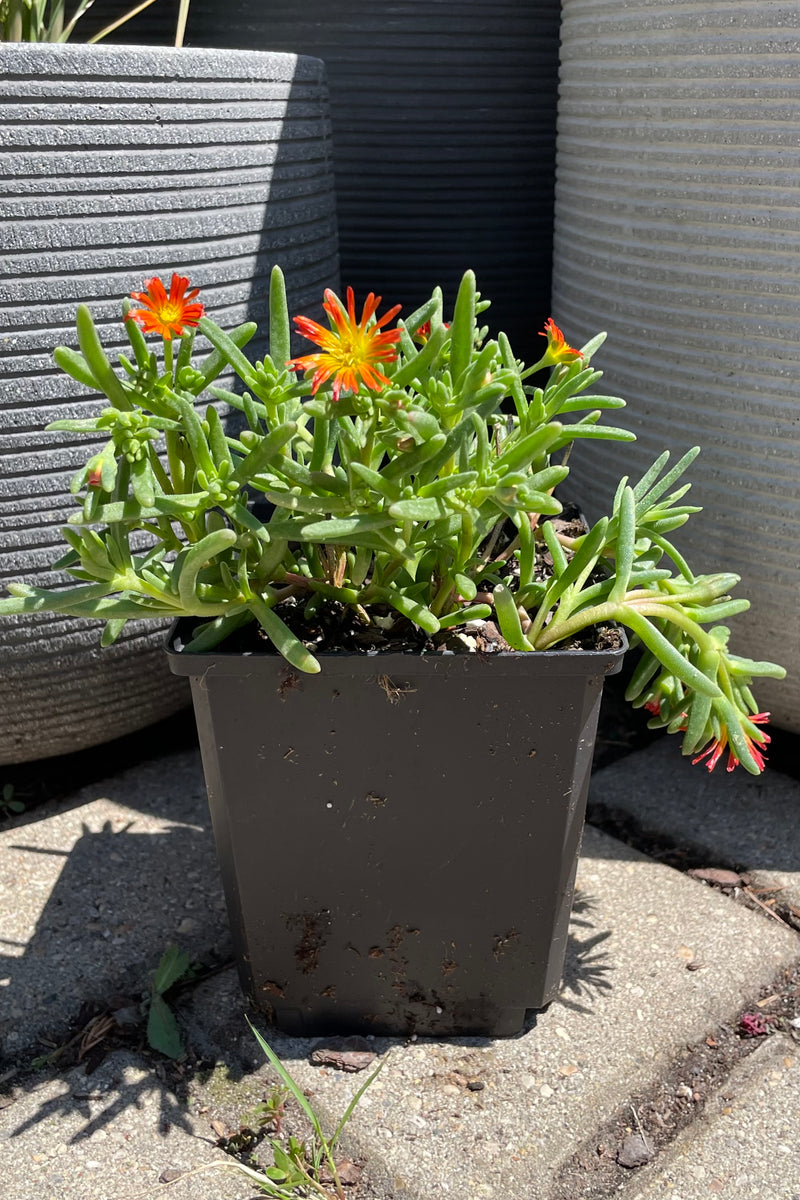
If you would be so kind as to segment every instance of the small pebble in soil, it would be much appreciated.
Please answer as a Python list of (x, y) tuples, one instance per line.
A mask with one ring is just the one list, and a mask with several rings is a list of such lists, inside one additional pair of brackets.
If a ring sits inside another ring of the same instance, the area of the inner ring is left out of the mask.
[(631, 1134), (625, 1139), (617, 1153), (617, 1161), (621, 1166), (631, 1169), (643, 1165), (648, 1162), (654, 1157), (653, 1152), (645, 1142), (643, 1137), (639, 1134)]

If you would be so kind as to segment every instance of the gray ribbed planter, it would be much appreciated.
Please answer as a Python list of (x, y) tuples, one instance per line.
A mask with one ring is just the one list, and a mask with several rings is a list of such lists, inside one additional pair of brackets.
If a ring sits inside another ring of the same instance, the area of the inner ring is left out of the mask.
[(634, 447), (585, 442), (571, 459), (575, 483), (590, 514), (608, 504), (620, 475), (641, 471), (665, 446), (680, 452), (699, 441), (704, 451), (692, 470), (695, 501), (705, 507), (676, 538), (692, 561), (708, 571), (724, 566), (742, 575), (741, 593), (751, 597), (752, 609), (733, 621), (734, 645), (753, 657), (779, 660), (790, 672), (785, 682), (763, 681), (756, 693), (777, 724), (800, 732), (798, 693), (800, 546), (800, 396), (798, 392), (800, 296), (800, 219), (797, 198), (800, 180), (799, 8), (762, 0), (671, 5), (664, 0), (565, 0), (563, 22), (554, 273), (554, 317), (575, 344), (602, 328), (611, 336), (597, 359), (609, 390), (626, 396), (631, 406), (621, 417), (640, 437)]
[(464, 269), (474, 268), (481, 291), (493, 301), (487, 320), (508, 333), (518, 354), (528, 355), (549, 312), (559, 0), (420, 0), (367, 4), (360, 0), (306, 0), (302, 5), (273, 0), (191, 0), (186, 44), (270, 48), (320, 56), (326, 63), (330, 88), (343, 283), (351, 284), (361, 294), (374, 289), (389, 303), (401, 302), (406, 313), (430, 296), (432, 286), (443, 284), (451, 304)]
[[(187, 273), (215, 318), (226, 328), (246, 319), (264, 320), (270, 268), (278, 261), (288, 274), (293, 312), (316, 305), (324, 287), (337, 284), (337, 249), (326, 86), (321, 62), (291, 55), (222, 51), (5, 44), (0, 47), (0, 84), (5, 124), (0, 159), (2, 353), (0, 359), (0, 584), (13, 578), (44, 585), (55, 581), (46, 566), (64, 551), (58, 532), (75, 504), (68, 494), (68, 480), (87, 455), (88, 439), (42, 431), (55, 418), (93, 414), (101, 403), (55, 370), (50, 354), (57, 343), (72, 343), (75, 306), (88, 301), (108, 345), (119, 336), (120, 299), (152, 274)], [(117, 646), (99, 650), (100, 624), (43, 616), (0, 620), (0, 762), (19, 762), (80, 749), (143, 727), (187, 703), (188, 694), (163, 661), (161, 628), (131, 622)]]

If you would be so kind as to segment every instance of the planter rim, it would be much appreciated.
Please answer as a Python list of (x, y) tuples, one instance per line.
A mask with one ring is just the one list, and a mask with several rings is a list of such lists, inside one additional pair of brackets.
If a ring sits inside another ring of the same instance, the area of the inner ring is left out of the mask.
[[(474, 654), (402, 652), (398, 653), (316, 652), (323, 670), (316, 676), (303, 676), (309, 680), (331, 676), (369, 676), (377, 674), (412, 676), (480, 673), (489, 670), (494, 674), (511, 675), (532, 674), (602, 676), (618, 673), (629, 645), (623, 628), (619, 628), (623, 646), (617, 649), (591, 651), (558, 649), (538, 652), (498, 652), (487, 655)], [(276, 669), (295, 670), (278, 654), (218, 650), (200, 653), (187, 653), (182, 647), (180, 634), (183, 617), (171, 627), (164, 644), (172, 673), (185, 676), (228, 675), (274, 675)]]
[(220, 57), (232, 64), (240, 75), (260, 78), (265, 63), (270, 62), (270, 74), (274, 75), (277, 66), (285, 68), (287, 79), (291, 79), (301, 64), (313, 66), (315, 71), (325, 64), (317, 57), (281, 51), (113, 44), (0, 42), (0, 62), (6, 75), (12, 77), (29, 60), (36, 69), (47, 68), (48, 59), (61, 68), (61, 73), (74, 66), (75, 71), (85, 67), (86, 59), (94, 60), (93, 65), (100, 74), (113, 76), (119, 72), (122, 62), (135, 63), (137, 70), (159, 72), (169, 71), (175, 77), (202, 75), (218, 77)]

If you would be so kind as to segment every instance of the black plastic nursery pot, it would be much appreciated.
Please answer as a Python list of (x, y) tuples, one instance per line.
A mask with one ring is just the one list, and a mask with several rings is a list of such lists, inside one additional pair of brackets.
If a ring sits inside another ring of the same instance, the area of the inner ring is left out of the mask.
[(300, 675), (274, 653), (183, 653), (180, 621), (167, 642), (171, 670), (190, 678), (214, 832), (243, 991), (281, 1030), (301, 1036), (359, 1032), (392, 1035), (511, 1035), (522, 1029), (526, 1010), (546, 1006), (560, 985), (603, 679), (621, 668), (624, 650), (479, 654), (322, 654), (320, 675)]

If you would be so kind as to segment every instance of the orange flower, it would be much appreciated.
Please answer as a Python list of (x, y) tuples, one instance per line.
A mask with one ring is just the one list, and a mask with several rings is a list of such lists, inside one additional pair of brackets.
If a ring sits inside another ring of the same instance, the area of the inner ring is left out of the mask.
[(354, 291), (347, 287), (347, 312), (334, 292), (327, 288), (323, 307), (331, 319), (332, 329), (327, 329), (303, 315), (293, 318), (299, 332), (322, 348), (322, 353), (315, 353), (291, 360), (286, 365), (295, 370), (314, 370), (311, 390), (314, 395), (321, 385), (333, 376), (332, 400), (337, 401), (343, 388), (357, 394), (360, 382), (372, 390), (379, 390), (381, 385), (390, 383), (389, 378), (374, 364), (395, 361), (397, 354), (392, 345), (401, 339), (399, 330), (379, 330), (400, 311), (400, 305), (394, 306), (378, 320), (372, 320), (382, 299), (370, 292), (364, 304), (360, 321), (356, 323)]
[(157, 333), (167, 340), (171, 340), (173, 335), (183, 336), (184, 326), (196, 327), (204, 312), (203, 303), (191, 303), (200, 291), (196, 288), (187, 293), (189, 278), (173, 273), (168, 296), (160, 278), (156, 277), (144, 281), (145, 292), (132, 294), (132, 298), (146, 307), (131, 310), (125, 319), (134, 320), (147, 333)]
[[(692, 760), (693, 766), (708, 757), (707, 769), (712, 772), (728, 744), (728, 729), (723, 726), (719, 739), (715, 739), (708, 748)], [(768, 734), (763, 734), (758, 745), (751, 736), (744, 734), (748, 748), (760, 770), (764, 770), (766, 763), (764, 755), (759, 747), (767, 745), (771, 740)], [(766, 724), (769, 719), (770, 713), (759, 713), (748, 717), (753, 724)], [(727, 771), (732, 772), (739, 763), (739, 759), (735, 756), (733, 749), (729, 748)]]
[(582, 352), (571, 347), (567, 343), (561, 330), (555, 323), (551, 317), (545, 323), (544, 331), (540, 332), (540, 336), (545, 336), (549, 343), (542, 362), (543, 366), (575, 362), (583, 357)]
[[(413, 332), (413, 339), (418, 342), (424, 345), (430, 337), (431, 331), (431, 325), (430, 321), (426, 321)], [(445, 322), (443, 327), (448, 330), (450, 327), (449, 323)]]

